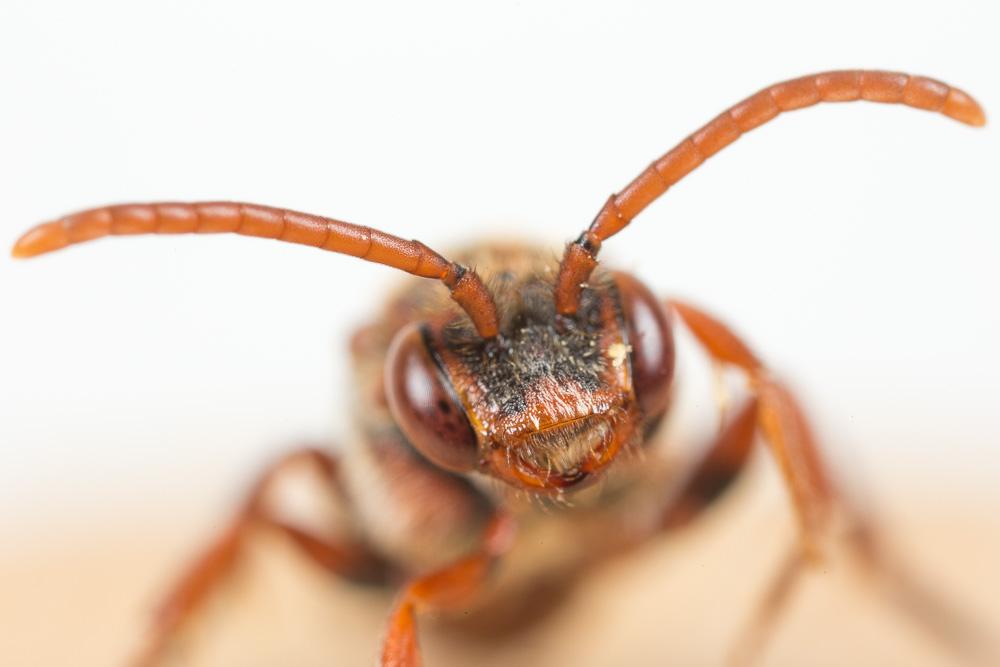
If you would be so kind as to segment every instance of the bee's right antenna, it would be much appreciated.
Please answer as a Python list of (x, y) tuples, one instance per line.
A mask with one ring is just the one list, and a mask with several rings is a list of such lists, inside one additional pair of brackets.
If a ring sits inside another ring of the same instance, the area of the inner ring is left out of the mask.
[(652, 164), (619, 193), (611, 196), (587, 230), (575, 241), (567, 246), (556, 281), (555, 298), (557, 312), (568, 317), (578, 310), (581, 290), (597, 263), (596, 257), (602, 242), (620, 231), (642, 210), (707, 159), (745, 133), (771, 120), (782, 112), (811, 106), (819, 102), (841, 102), (863, 100), (885, 103), (899, 103), (915, 108), (938, 112), (972, 126), (985, 125), (985, 115), (979, 104), (964, 92), (932, 79), (892, 72), (852, 70), (821, 73), (780, 83), (763, 90), (725, 111)]
[(448, 260), (418, 241), (410, 241), (367, 227), (284, 209), (235, 202), (204, 202), (200, 203), (163, 203), (119, 205), (87, 210), (36, 226), (24, 234), (16, 243), (12, 251), (14, 258), (32, 257), (78, 243), (110, 235), (198, 233), (231, 233), (269, 238), (311, 246), (387, 265), (421, 277), (438, 279), (448, 287), (453, 298), (469, 316), (480, 336), (489, 339), (496, 337), (499, 330), (497, 309), (494, 300), (475, 271)]

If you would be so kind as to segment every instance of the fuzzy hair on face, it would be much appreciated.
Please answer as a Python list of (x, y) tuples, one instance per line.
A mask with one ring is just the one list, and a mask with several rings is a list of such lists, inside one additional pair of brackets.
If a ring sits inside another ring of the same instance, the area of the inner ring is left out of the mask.
[(489, 412), (503, 416), (510, 416), (524, 411), (531, 396), (543, 383), (552, 382), (562, 387), (573, 386), (585, 393), (593, 392), (602, 386), (610, 360), (603, 349), (605, 319), (602, 310), (614, 286), (609, 277), (599, 273), (594, 276), (590, 289), (584, 290), (579, 311), (574, 318), (561, 318), (556, 315), (553, 299), (554, 268), (537, 253), (526, 262), (522, 259), (521, 266), (498, 266), (485, 276), (500, 313), (502, 340), (499, 345), (482, 341), (465, 318), (459, 318), (443, 329), (442, 342), (471, 372), (490, 404)]

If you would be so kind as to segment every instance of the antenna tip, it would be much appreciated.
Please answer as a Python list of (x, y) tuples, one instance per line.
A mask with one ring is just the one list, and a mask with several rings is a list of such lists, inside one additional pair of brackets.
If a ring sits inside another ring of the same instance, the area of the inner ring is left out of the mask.
[(20, 259), (32, 257), (59, 249), (69, 245), (69, 240), (65, 228), (57, 221), (36, 226), (25, 233), (17, 240), (11, 251), (12, 257)]
[(963, 91), (953, 88), (949, 93), (941, 110), (946, 115), (958, 121), (974, 127), (983, 127), (986, 123), (986, 116), (984, 110), (975, 99)]

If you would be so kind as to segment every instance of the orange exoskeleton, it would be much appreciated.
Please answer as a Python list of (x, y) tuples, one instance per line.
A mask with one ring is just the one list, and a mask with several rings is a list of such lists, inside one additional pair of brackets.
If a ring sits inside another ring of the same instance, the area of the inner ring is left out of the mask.
[[(316, 448), (293, 452), (264, 473), (224, 534), (185, 572), (165, 600), (137, 663), (150, 666), (164, 657), (176, 635), (238, 559), (251, 525), (263, 523), (277, 529), (325, 568), (347, 577), (402, 582), (380, 656), (383, 666), (413, 666), (420, 663), (415, 622), (417, 611), (466, 605), (489, 584), (492, 564), (521, 545), (517, 531), (530, 523), (535, 531), (553, 516), (576, 526), (579, 542), (566, 545), (559, 576), (569, 576), (586, 563), (686, 524), (728, 488), (744, 467), (758, 434), (776, 460), (793, 501), (801, 535), (777, 582), (738, 644), (741, 657), (749, 657), (760, 644), (805, 565), (822, 552), (834, 515), (847, 520), (849, 548), (872, 573), (894, 572), (876, 531), (848, 502), (828, 472), (799, 402), (750, 348), (720, 321), (691, 305), (659, 299), (636, 277), (597, 266), (600, 246), (693, 169), (743, 134), (788, 111), (826, 102), (868, 100), (939, 112), (969, 125), (984, 125), (984, 113), (967, 94), (932, 79), (878, 71), (839, 71), (804, 77), (768, 87), (724, 112), (653, 163), (619, 193), (612, 195), (584, 234), (568, 245), (558, 265), (546, 249), (517, 245), (480, 245), (448, 260), (426, 246), (362, 226), (277, 208), (229, 202), (115, 205), (77, 213), (29, 230), (14, 246), (15, 257), (28, 257), (109, 235), (231, 232), (304, 244), (385, 264), (418, 276), (440, 280), (449, 289), (452, 304), (432, 282), (414, 281), (388, 303), (378, 321), (361, 329), (353, 340), (359, 437), (335, 455)], [(750, 397), (732, 412), (686, 479), (641, 457), (625, 455), (646, 449), (669, 409), (675, 357), (673, 326), (682, 322), (715, 361), (744, 373)], [(313, 464), (342, 499), (355, 528), (346, 536), (317, 535), (269, 511), (267, 492), (289, 464)], [(903, 576), (883, 577), (904, 598), (926, 602), (905, 607), (914, 620), (960, 650), (969, 649), (969, 635)], [(531, 498), (554, 498), (543, 514)]]

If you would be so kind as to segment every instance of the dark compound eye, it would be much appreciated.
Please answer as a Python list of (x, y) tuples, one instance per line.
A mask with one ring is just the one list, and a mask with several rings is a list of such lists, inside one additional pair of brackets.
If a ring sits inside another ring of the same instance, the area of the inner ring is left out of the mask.
[(640, 281), (625, 272), (613, 272), (614, 280), (619, 293), (628, 343), (631, 348), (630, 357), (634, 390), (641, 409), (647, 417), (658, 417), (667, 408), (675, 358), (674, 341), (666, 309)]
[(406, 327), (397, 334), (388, 352), (385, 381), (388, 404), (397, 423), (411, 444), (427, 458), (442, 468), (457, 472), (468, 471), (474, 467), (477, 459), (477, 440), (464, 410), (444, 373), (432, 357), (419, 325), (414, 324)]

